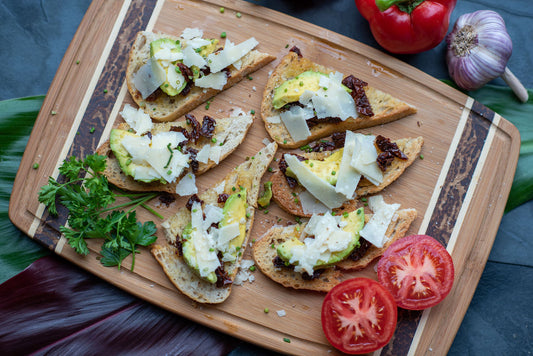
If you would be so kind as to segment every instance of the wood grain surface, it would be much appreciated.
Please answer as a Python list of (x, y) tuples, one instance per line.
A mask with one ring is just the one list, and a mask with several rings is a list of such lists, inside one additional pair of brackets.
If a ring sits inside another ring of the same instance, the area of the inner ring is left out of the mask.
[[(70, 155), (83, 156), (93, 152), (100, 143), (108, 138), (110, 129), (122, 121), (118, 113), (125, 103), (134, 104), (126, 90), (124, 76), (129, 48), (137, 31), (148, 29), (178, 35), (187, 27), (202, 28), (206, 37), (219, 38), (222, 31), (235, 44), (254, 36), (259, 42), (258, 49), (281, 58), (294, 44), (300, 48), (304, 56), (348, 75), (352, 74), (418, 108), (418, 113), (392, 123), (362, 131), (394, 138), (424, 136), (423, 159), (419, 159), (393, 184), (383, 192), (386, 202), (400, 202), (402, 208), (416, 208), (419, 215), (408, 233), (428, 233), (443, 243), (452, 254), (457, 277), (450, 295), (440, 305), (422, 312), (400, 311), (396, 334), (380, 354), (445, 354), (452, 342), (468, 306), (486, 262), (501, 219), (518, 158), (520, 139), (517, 129), (503, 118), (461, 93), (403, 62), (351, 39), (283, 14), (243, 1), (141, 0), (110, 1), (94, 0), (86, 14), (65, 56), (48, 93), (32, 133), (14, 184), (9, 213), (13, 223), (31, 237), (67, 259), (115, 285), (154, 304), (226, 333), (277, 351), (295, 354), (336, 354), (321, 332), (320, 311), (323, 294), (285, 289), (255, 271), (255, 282), (235, 287), (229, 300), (216, 306), (194, 304), (175, 289), (147, 249), (142, 249), (132, 273), (129, 259), (121, 270), (103, 267), (98, 261), (99, 241), (89, 241), (91, 252), (86, 258), (75, 254), (58, 232), (58, 227), (66, 221), (66, 212), (62, 210), (58, 218), (51, 217), (37, 199), (39, 188), (46, 184), (49, 176), (58, 177), (57, 167)], [(208, 114), (214, 118), (226, 116), (234, 106), (259, 113), (262, 92), (269, 73), (277, 65), (277, 60), (213, 99), (207, 111), (203, 105), (191, 112), (198, 117)], [(261, 117), (256, 117), (246, 140), (231, 156), (214, 169), (197, 179), (198, 189), (203, 190), (260, 149), (267, 135)], [(251, 236), (257, 240), (271, 225), (289, 223), (295, 220), (273, 204), (267, 211), (258, 211)], [(152, 203), (167, 218), (186, 200), (181, 198), (168, 208)], [(349, 273), (344, 277), (365, 276), (376, 279), (374, 264), (363, 271)], [(140, 220), (153, 220), (153, 216), (138, 210)], [(282, 309), (288, 314), (282, 318), (276, 314)], [(39, 170), (32, 169), (33, 163), (39, 163)], [(267, 314), (262, 311), (267, 307), (272, 311)], [(160, 230), (157, 237), (164, 239)]]

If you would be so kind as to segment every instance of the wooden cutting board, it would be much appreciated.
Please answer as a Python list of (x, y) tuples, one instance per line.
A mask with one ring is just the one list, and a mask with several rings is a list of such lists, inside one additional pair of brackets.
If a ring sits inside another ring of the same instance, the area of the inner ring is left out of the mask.
[[(285, 289), (255, 271), (255, 282), (235, 287), (229, 299), (219, 306), (194, 304), (174, 288), (147, 249), (141, 250), (132, 273), (129, 259), (121, 270), (103, 267), (98, 261), (99, 243), (90, 242), (91, 253), (84, 257), (75, 254), (57, 231), (67, 217), (52, 218), (37, 199), (39, 188), (46, 184), (49, 176), (57, 177), (59, 164), (69, 155), (82, 156), (92, 153), (101, 142), (107, 139), (111, 128), (122, 120), (118, 114), (125, 103), (133, 104), (126, 89), (124, 76), (130, 45), (137, 31), (148, 29), (179, 35), (185, 27), (203, 28), (205, 37), (218, 38), (224, 31), (232, 42), (238, 43), (253, 36), (260, 42), (258, 49), (277, 56), (277, 60), (213, 99), (208, 110), (203, 105), (192, 112), (198, 117), (208, 114), (216, 118), (224, 116), (233, 106), (259, 113), (262, 92), (269, 73), (293, 44), (300, 48), (304, 56), (346, 74), (353, 74), (377, 88), (390, 93), (418, 108), (417, 114), (392, 123), (363, 131), (394, 138), (424, 136), (423, 156), (383, 193), (387, 202), (400, 202), (403, 208), (416, 208), (419, 214), (408, 233), (428, 233), (446, 245), (454, 259), (456, 278), (451, 294), (438, 306), (422, 312), (400, 311), (396, 334), (382, 352), (390, 354), (425, 353), (445, 354), (450, 346), (465, 314), (487, 259), (501, 219), (518, 159), (520, 139), (518, 132), (509, 122), (472, 99), (405, 63), (351, 39), (313, 25), (247, 2), (224, 0), (195, 1), (189, 0), (133, 0), (115, 1), (93, 0), (59, 68), (34, 127), (14, 184), (9, 213), (14, 224), (30, 236), (64, 257), (126, 291), (166, 309), (218, 330), (274, 350), (294, 354), (336, 354), (321, 332), (320, 309), (324, 294)], [(218, 167), (197, 179), (200, 192), (260, 149), (267, 135), (260, 117), (256, 117), (248, 137), (242, 146)], [(272, 224), (282, 224), (295, 220), (273, 204), (268, 211), (258, 211), (251, 238), (259, 238)], [(186, 200), (182, 198), (169, 208), (159, 207), (161, 214), (168, 218)], [(365, 270), (345, 275), (376, 278), (373, 265)], [(154, 220), (153, 216), (139, 209), (140, 220)], [(278, 310), (285, 310), (286, 316), (278, 317)], [(31, 168), (34, 163), (39, 163), (39, 169)]]

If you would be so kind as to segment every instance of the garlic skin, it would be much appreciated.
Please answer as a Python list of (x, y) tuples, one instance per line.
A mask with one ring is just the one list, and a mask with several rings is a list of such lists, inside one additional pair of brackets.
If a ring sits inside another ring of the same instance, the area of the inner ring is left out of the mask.
[(446, 60), (450, 76), (460, 88), (467, 90), (477, 89), (504, 73), (508, 61), (512, 52), (512, 41), (507, 32), (503, 18), (496, 12), (488, 10), (480, 10), (459, 17), (453, 29), (446, 37), (447, 47)]

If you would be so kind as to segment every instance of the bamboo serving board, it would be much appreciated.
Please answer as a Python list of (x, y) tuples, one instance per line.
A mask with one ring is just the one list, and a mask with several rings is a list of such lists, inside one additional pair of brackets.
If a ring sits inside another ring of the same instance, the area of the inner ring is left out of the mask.
[[(520, 139), (517, 129), (503, 118), (468, 97), (405, 63), (351, 39), (280, 13), (247, 2), (224, 0), (195, 1), (189, 0), (133, 0), (115, 1), (93, 0), (59, 68), (34, 127), (14, 184), (9, 213), (13, 223), (31, 237), (67, 259), (128, 292), (177, 314), (229, 334), (274, 350), (294, 354), (336, 354), (321, 331), (320, 310), (324, 294), (297, 291), (281, 287), (256, 271), (254, 282), (235, 287), (228, 301), (216, 306), (195, 304), (176, 290), (146, 248), (137, 255), (134, 272), (130, 270), (130, 259), (120, 269), (103, 267), (98, 261), (99, 241), (90, 241), (91, 253), (85, 257), (75, 254), (58, 232), (66, 217), (64, 210), (58, 218), (51, 217), (37, 199), (39, 188), (46, 184), (49, 176), (58, 177), (58, 166), (70, 155), (82, 157), (93, 152), (109, 135), (110, 129), (122, 120), (118, 113), (126, 103), (134, 105), (125, 86), (125, 70), (130, 46), (137, 31), (148, 29), (178, 35), (187, 27), (202, 28), (205, 37), (218, 38), (223, 31), (236, 44), (253, 36), (259, 41), (258, 50), (276, 55), (278, 59), (213, 99), (208, 110), (202, 105), (192, 112), (197, 118), (207, 114), (215, 118), (226, 116), (234, 106), (259, 113), (262, 92), (270, 72), (293, 44), (300, 48), (304, 56), (348, 75), (353, 74), (375, 87), (391, 94), (417, 107), (419, 113), (392, 123), (363, 131), (394, 138), (424, 136), (423, 155), (394, 183), (383, 192), (385, 201), (401, 203), (401, 208), (417, 208), (418, 216), (408, 232), (431, 234), (448, 248), (453, 257), (456, 273), (455, 285), (448, 297), (436, 307), (420, 312), (400, 310), (396, 333), (392, 340), (381, 352), (388, 354), (446, 354), (465, 314), (486, 262), (502, 216), (518, 159)], [(232, 155), (217, 167), (196, 179), (200, 192), (263, 147), (267, 136), (261, 117), (256, 117), (247, 139)], [(258, 239), (271, 225), (288, 223), (295, 220), (272, 203), (268, 211), (258, 211), (251, 239)], [(187, 199), (180, 198), (170, 208), (151, 203), (167, 218)], [(348, 274), (346, 278), (357, 276), (376, 278), (373, 264), (365, 270)], [(138, 209), (140, 220), (155, 220), (153, 215)], [(285, 310), (286, 316), (278, 317), (278, 310)], [(32, 169), (33, 163), (39, 163), (39, 169)], [(244, 258), (251, 259), (249, 250)]]

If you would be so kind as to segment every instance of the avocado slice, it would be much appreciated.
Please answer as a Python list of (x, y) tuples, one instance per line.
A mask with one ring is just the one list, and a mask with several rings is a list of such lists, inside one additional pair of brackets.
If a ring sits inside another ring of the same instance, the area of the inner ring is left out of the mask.
[[(320, 178), (326, 181), (332, 185), (336, 185), (341, 162), (343, 154), (343, 147), (327, 157), (323, 160), (310, 159), (303, 161), (304, 163), (311, 172)], [(296, 175), (292, 171), (288, 166), (285, 173), (285, 174), (290, 177), (297, 179)]]
[(170, 53), (177, 53), (181, 52), (181, 44), (177, 41), (167, 38), (160, 38), (150, 43), (150, 56), (152, 59), (152, 71), (158, 73), (163, 73), (166, 80), (162, 83), (160, 87), (162, 91), (171, 96), (174, 96), (180, 93), (185, 87), (187, 83), (186, 79), (181, 72), (175, 61), (173, 63), (163, 64), (163, 60), (155, 60), (154, 56), (161, 51), (170, 49)]
[(151, 175), (149, 171), (152, 171), (151, 167), (132, 162), (132, 157), (124, 147), (121, 142), (126, 136), (139, 137), (133, 133), (126, 130), (118, 129), (112, 129), (110, 133), (110, 147), (118, 161), (120, 167), (124, 174), (130, 176), (136, 180), (147, 183), (156, 181), (160, 181), (162, 184), (167, 182), (162, 178), (156, 178)]
[[(332, 253), (327, 261), (318, 260), (314, 266), (315, 269), (324, 268), (341, 261), (350, 255), (355, 248), (360, 246), (359, 237), (359, 233), (362, 229), (364, 225), (364, 208), (360, 208), (352, 212), (343, 214), (341, 221), (346, 223), (342, 230), (353, 234), (350, 242), (347, 248), (341, 251), (337, 251)], [(305, 244), (296, 237), (294, 237), (277, 246), (277, 254), (288, 266), (292, 256), (292, 248), (296, 246), (301, 246)]]
[(320, 88), (319, 84), (321, 76), (325, 76), (325, 74), (314, 71), (306, 71), (293, 78), (282, 83), (281, 85), (274, 89), (274, 94), (272, 104), (275, 109), (279, 109), (289, 103), (298, 101), (302, 93), (307, 90), (316, 92)]
[(234, 257), (236, 257), (244, 241), (246, 234), (246, 222), (247, 192), (245, 188), (242, 188), (241, 190), (230, 195), (226, 201), (223, 210), (223, 217), (219, 224), (219, 228), (235, 223), (239, 223), (239, 235), (232, 239), (229, 243), (228, 252), (232, 253)]
[(264, 183), (264, 189), (262, 194), (260, 198), (259, 198), (257, 202), (261, 207), (268, 207), (272, 198), (272, 181), (268, 181)]
[[(239, 223), (239, 234), (229, 242), (228, 248), (223, 252), (231, 253), (235, 257), (237, 256), (246, 236), (246, 188), (241, 190), (229, 196), (225, 203), (222, 211), (223, 216), (219, 224), (219, 228), (236, 223)], [(193, 233), (193, 229), (190, 222), (185, 228), (182, 235), (183, 239), (182, 246), (183, 257), (188, 266), (190, 267), (199, 275), (199, 269), (197, 259), (197, 252), (192, 241)], [(206, 277), (202, 277), (207, 281), (214, 284), (218, 280), (215, 271), (209, 273)], [(210, 252), (219, 253), (215, 250)]]

